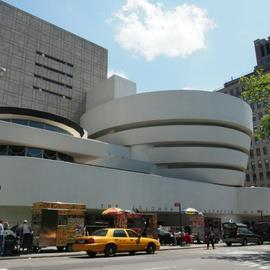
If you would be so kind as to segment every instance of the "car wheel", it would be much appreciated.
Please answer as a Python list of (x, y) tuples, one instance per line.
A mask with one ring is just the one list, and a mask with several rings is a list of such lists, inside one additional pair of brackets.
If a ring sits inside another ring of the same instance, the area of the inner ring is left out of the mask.
[(131, 255), (135, 255), (135, 251), (130, 251), (129, 254)]
[(247, 244), (247, 239), (243, 239), (242, 244), (244, 246), (248, 245)]
[(57, 246), (57, 251), (59, 252), (63, 252), (64, 248), (63, 246)]
[(96, 256), (96, 252), (88, 251), (87, 250), (87, 255), (90, 257), (95, 257)]
[(67, 244), (65, 250), (67, 252), (72, 252), (73, 251), (72, 246), (72, 244)]
[(231, 246), (233, 244), (230, 242), (226, 242), (227, 247), (228, 246)]
[(154, 254), (156, 249), (156, 247), (154, 243), (149, 243), (147, 247), (146, 252), (148, 254)]
[(104, 252), (105, 254), (105, 256), (110, 257), (111, 257), (115, 256), (117, 247), (113, 244), (108, 244), (110, 245), (107, 245)]

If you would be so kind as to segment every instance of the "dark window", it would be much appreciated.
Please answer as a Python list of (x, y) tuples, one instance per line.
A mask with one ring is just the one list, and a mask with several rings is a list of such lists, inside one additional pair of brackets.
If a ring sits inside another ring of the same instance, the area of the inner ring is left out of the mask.
[(254, 172), (255, 169), (255, 162), (251, 162), (251, 167)]
[(129, 230), (127, 230), (127, 232), (129, 236), (130, 237), (134, 237), (138, 238), (139, 237), (138, 234), (133, 231)]
[(0, 155), (7, 155), (8, 153), (8, 146), (4, 145), (0, 145)]
[(256, 116), (253, 115), (253, 120), (255, 123), (256, 119)]
[(246, 181), (249, 182), (250, 181), (250, 177), (249, 174), (246, 174)]
[(100, 229), (102, 230), (98, 230), (92, 233), (91, 236), (106, 236), (108, 231), (107, 229)]
[(118, 229), (114, 230), (113, 235), (113, 237), (127, 237), (126, 232), (123, 230), (116, 230)]
[(253, 158), (254, 158), (254, 152), (252, 148), (250, 151), (250, 157)]
[(260, 148), (256, 148), (256, 155), (259, 156), (261, 155)]
[(265, 55), (265, 53), (263, 45), (261, 45), (260, 48), (261, 56), (264, 57)]
[(266, 48), (267, 54), (270, 54), (270, 47), (268, 42), (266, 45)]
[(256, 174), (254, 172), (253, 174), (253, 181), (256, 182), (257, 178)]
[(267, 171), (266, 175), (268, 180), (269, 178), (270, 180), (270, 171)]
[(259, 179), (262, 180), (264, 179), (263, 173), (261, 171), (259, 174)]
[(44, 153), (43, 157), (46, 159), (56, 160), (57, 154), (55, 151), (45, 150), (44, 149)]
[(28, 125), (28, 120), (20, 119), (12, 119), (11, 121), (14, 123), (22, 125)]
[(29, 147), (28, 146), (26, 155), (30, 157), (42, 158), (43, 152), (42, 154), (42, 149), (37, 148), (33, 148)]
[(9, 146), (8, 153), (8, 155), (13, 156), (25, 156), (25, 147), (17, 146)]
[(263, 154), (266, 155), (267, 155), (267, 147), (265, 147), (267, 146), (263, 147)]
[(30, 120), (29, 122), (29, 126), (37, 128), (42, 129), (44, 128), (44, 124), (40, 122)]
[(262, 168), (262, 161), (260, 160), (258, 160), (258, 168)]

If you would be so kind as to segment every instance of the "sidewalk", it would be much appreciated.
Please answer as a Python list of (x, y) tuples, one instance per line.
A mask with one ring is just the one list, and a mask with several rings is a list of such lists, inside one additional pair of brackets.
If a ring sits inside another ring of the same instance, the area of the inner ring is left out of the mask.
[[(42, 249), (40, 253), (26, 254), (15, 256), (4, 256), (0, 257), (0, 260), (21, 259), (31, 259), (40, 258), (59, 257), (80, 256), (87, 254), (84, 252), (59, 252), (53, 247), (49, 247), (47, 248)], [(171, 245), (167, 245), (161, 246), (159, 251), (172, 250), (190, 249), (201, 248), (206, 248), (206, 244), (193, 244), (189, 245), (185, 245), (183, 246), (175, 245), (176, 246)], [(224, 245), (224, 243), (220, 243), (222, 244), (216, 244), (216, 246)]]

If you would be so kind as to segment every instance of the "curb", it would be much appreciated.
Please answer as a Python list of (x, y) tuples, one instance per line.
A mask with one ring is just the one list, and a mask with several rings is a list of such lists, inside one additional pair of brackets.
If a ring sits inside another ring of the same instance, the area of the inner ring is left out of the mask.
[[(0, 262), (1, 260), (24, 259), (31, 259), (42, 258), (61, 257), (76, 256), (80, 256), (85, 255), (85, 252), (79, 251), (81, 252), (69, 252), (61, 253), (57, 252), (53, 253), (45, 253), (35, 254), (21, 255), (15, 256), (17, 255), (11, 256), (6, 256), (0, 257)], [(205, 245), (203, 244), (199, 245), (183, 246), (161, 246), (161, 247), (158, 251), (178, 250), (185, 249), (192, 249), (205, 248)]]

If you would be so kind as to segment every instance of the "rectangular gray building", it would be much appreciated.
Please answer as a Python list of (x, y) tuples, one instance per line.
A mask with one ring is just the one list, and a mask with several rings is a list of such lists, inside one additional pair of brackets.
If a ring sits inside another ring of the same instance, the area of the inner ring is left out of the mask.
[(95, 44), (36, 17), (12, 6), (0, 0), (0, 66), (2, 73), (0, 84), (0, 106), (27, 108), (52, 113), (69, 119), (79, 124), (79, 119), (85, 108), (85, 99), (86, 91), (91, 91), (96, 80), (107, 78), (107, 50)]

